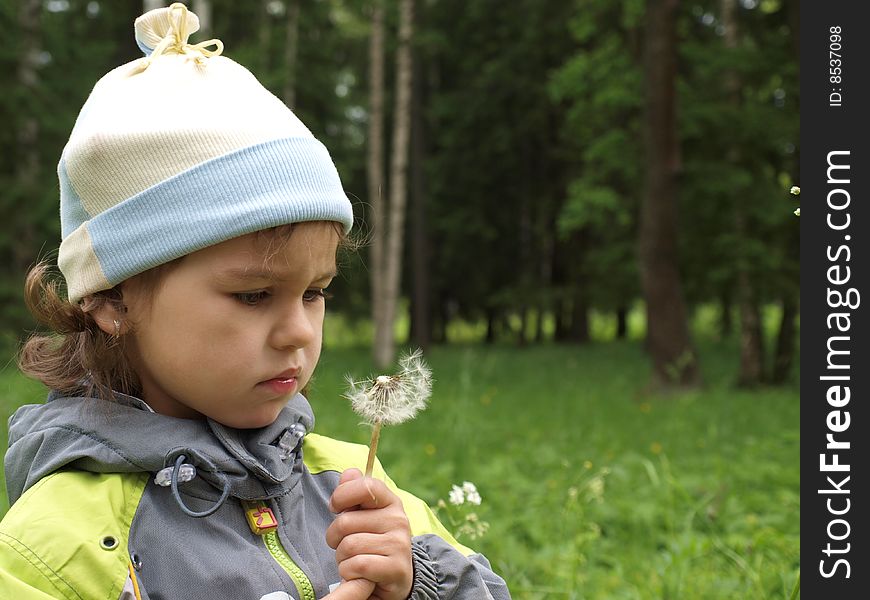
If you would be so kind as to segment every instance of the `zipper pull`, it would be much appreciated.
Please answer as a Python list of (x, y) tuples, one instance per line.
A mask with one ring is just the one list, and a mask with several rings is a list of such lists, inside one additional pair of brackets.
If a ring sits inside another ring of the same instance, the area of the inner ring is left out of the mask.
[(278, 523), (271, 508), (265, 500), (251, 501), (243, 501), (241, 502), (245, 513), (247, 521), (252, 532), (257, 535), (263, 535), (277, 529)]

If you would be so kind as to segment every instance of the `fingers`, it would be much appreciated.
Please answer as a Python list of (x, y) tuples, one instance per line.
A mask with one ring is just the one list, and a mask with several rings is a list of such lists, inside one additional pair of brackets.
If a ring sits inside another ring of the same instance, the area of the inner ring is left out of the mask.
[(410, 528), (408, 520), (400, 505), (394, 505), (388, 508), (375, 511), (369, 510), (348, 511), (339, 515), (327, 529), (326, 534), (326, 541), (329, 546), (336, 549), (343, 539), (349, 536), (366, 533), (382, 535), (391, 532), (398, 532), (410, 539)]
[(339, 481), (339, 484), (358, 479), (362, 478), (363, 476), (362, 472), (358, 469), (354, 468), (350, 468), (341, 473)]
[(338, 485), (334, 491), (330, 501), (330, 511), (337, 513), (356, 507), (367, 509), (382, 508), (395, 503), (401, 504), (400, 499), (382, 481), (364, 477), (357, 469), (350, 469), (342, 473)]
[(343, 579), (350, 577), (356, 580), (361, 579), (377, 583), (378, 592), (387, 592), (386, 596), (400, 585), (403, 585), (408, 577), (402, 564), (390, 557), (371, 555), (358, 555), (341, 562), (338, 566), (339, 574)]
[(330, 510), (338, 514), (326, 532), (326, 543), (337, 551), (335, 556), (341, 578), (348, 581), (361, 580), (372, 582), (375, 586), (366, 600), (403, 600), (408, 597), (412, 587), (413, 569), (411, 554), (411, 534), (409, 522), (400, 499), (381, 481), (365, 477), (357, 469), (350, 469), (341, 474), (339, 482), (330, 500)]
[(402, 555), (406, 552), (410, 552), (410, 539), (403, 531), (395, 530), (384, 534), (364, 533), (358, 533), (344, 537), (335, 549), (335, 561), (340, 563), (354, 556), (361, 555), (372, 555), (383, 556)]
[(323, 598), (323, 600), (368, 600), (375, 588), (375, 584), (365, 579), (353, 579), (344, 581), (332, 592)]

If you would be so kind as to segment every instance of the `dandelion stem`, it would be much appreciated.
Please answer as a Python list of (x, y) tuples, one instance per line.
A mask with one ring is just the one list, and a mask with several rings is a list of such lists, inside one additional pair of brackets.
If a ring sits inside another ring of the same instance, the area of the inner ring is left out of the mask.
[(373, 467), (377, 449), (382, 423), (381, 421), (375, 421), (373, 428), (365, 474), (366, 478), (372, 476)]

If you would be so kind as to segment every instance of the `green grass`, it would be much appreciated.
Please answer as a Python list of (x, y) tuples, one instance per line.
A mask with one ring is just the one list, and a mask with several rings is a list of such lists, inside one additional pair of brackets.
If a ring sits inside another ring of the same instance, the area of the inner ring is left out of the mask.
[[(384, 430), (378, 455), (398, 483), (433, 504), (446, 497), (452, 483), (475, 482), (484, 500), (476, 512), (492, 526), (483, 538), (466, 543), (484, 552), (508, 581), (515, 599), (715, 599), (789, 598), (799, 569), (799, 393), (796, 381), (786, 388), (745, 391), (732, 388), (737, 362), (734, 342), (708, 342), (699, 344), (706, 388), (674, 398), (644, 396), (649, 365), (637, 341), (572, 347), (553, 345), (523, 349), (476, 346), (435, 348), (429, 356), (436, 381), (431, 407), (413, 422)], [(326, 348), (310, 395), (317, 417), (317, 432), (366, 444), (368, 434), (340, 397), (343, 374), (368, 375), (371, 371), (368, 350)], [(42, 400), (44, 392), (8, 369), (0, 373), (0, 413), (9, 414), (19, 403)]]

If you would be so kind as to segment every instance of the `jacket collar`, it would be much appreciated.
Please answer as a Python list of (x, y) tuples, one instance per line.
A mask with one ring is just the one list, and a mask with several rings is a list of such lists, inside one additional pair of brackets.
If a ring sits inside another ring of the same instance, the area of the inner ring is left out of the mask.
[(11, 503), (40, 479), (64, 467), (101, 473), (120, 472), (155, 472), (173, 464), (176, 457), (183, 453), (197, 469), (198, 475), (213, 488), (221, 489), (224, 477), (229, 483), (231, 496), (243, 499), (269, 498), (284, 494), (295, 486), (303, 470), (301, 441), (284, 460), (278, 442), (284, 432), (298, 423), (307, 432), (314, 427), (314, 417), (307, 399), (299, 393), (292, 397), (273, 423), (263, 428), (244, 430), (229, 428), (209, 419), (201, 420), (181, 419), (155, 413), (139, 398), (116, 393), (114, 402), (79, 396), (66, 396), (53, 391), (45, 404), (22, 406), (10, 420), (9, 450), (6, 455), (7, 487)]

